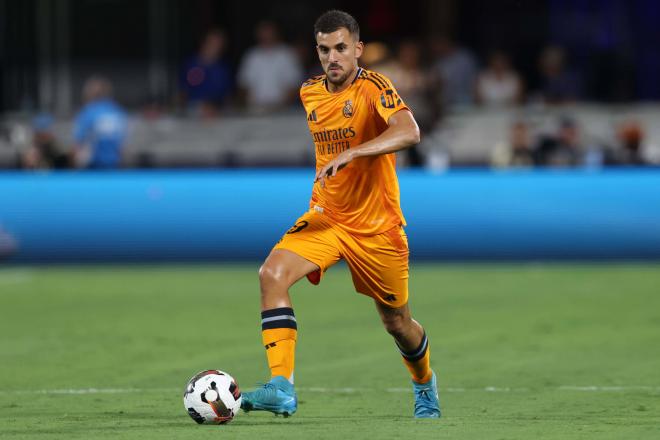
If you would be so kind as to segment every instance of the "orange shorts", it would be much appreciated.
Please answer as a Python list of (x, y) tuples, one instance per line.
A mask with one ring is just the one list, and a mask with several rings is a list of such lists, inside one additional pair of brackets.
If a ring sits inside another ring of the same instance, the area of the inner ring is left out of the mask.
[(407, 238), (402, 227), (398, 226), (380, 234), (368, 236), (349, 233), (320, 213), (310, 210), (297, 220), (295, 224), (273, 248), (291, 251), (314, 263), (320, 267), (320, 271), (307, 275), (311, 283), (318, 284), (321, 276), (328, 268), (343, 258), (349, 267), (356, 291), (371, 297), (388, 307), (400, 307), (406, 304), (408, 299), (409, 255)]

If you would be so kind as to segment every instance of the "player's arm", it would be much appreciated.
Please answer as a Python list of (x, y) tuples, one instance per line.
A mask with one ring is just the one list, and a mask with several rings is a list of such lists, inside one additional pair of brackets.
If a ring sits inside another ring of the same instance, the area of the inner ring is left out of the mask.
[(393, 114), (388, 120), (388, 128), (378, 136), (352, 149), (344, 151), (353, 159), (360, 157), (379, 155), (395, 152), (414, 146), (420, 142), (420, 133), (419, 128), (411, 112), (407, 109), (403, 109)]
[(320, 181), (322, 186), (324, 186), (326, 177), (334, 177), (338, 170), (342, 168), (355, 158), (385, 154), (396, 152), (416, 145), (420, 140), (420, 133), (419, 128), (411, 112), (405, 108), (391, 115), (388, 121), (388, 128), (378, 136), (368, 141), (353, 148), (346, 150), (329, 162), (317, 172), (314, 181)]

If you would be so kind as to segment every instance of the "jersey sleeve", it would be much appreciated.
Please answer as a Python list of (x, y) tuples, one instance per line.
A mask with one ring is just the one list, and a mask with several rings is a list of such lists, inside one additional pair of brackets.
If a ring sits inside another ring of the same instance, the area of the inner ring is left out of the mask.
[(374, 86), (369, 88), (369, 97), (372, 107), (377, 114), (387, 123), (390, 117), (395, 113), (404, 109), (409, 109), (397, 92), (394, 86), (388, 78), (380, 74), (369, 72), (370, 81)]
[(307, 95), (304, 84), (302, 85), (299, 91), (299, 93), (300, 101), (307, 114), (308, 109), (307, 108), (307, 102), (306, 104), (307, 99)]
[(303, 82), (300, 87), (299, 94), (301, 102), (307, 112), (307, 101), (309, 100), (309, 96), (313, 89), (313, 86), (322, 83), (324, 78), (323, 74), (318, 76), (312, 77)]

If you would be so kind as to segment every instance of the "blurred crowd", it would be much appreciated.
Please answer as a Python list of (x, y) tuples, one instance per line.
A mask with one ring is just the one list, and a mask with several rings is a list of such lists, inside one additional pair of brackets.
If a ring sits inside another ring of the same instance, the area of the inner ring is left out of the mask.
[[(408, 39), (401, 41), (393, 48), (381, 42), (368, 42), (361, 60), (361, 66), (379, 71), (391, 78), (401, 93), (429, 128), (441, 113), (468, 106), (480, 106), (495, 107), (520, 105), (529, 102), (541, 102), (552, 105), (575, 102), (583, 96), (580, 76), (567, 65), (565, 52), (558, 46), (547, 46), (540, 55), (538, 64), (540, 81), (538, 89), (528, 90), (527, 83), (516, 70), (508, 53), (498, 50), (490, 52), (482, 62), (468, 49), (459, 45), (447, 35), (437, 35), (424, 42)], [(245, 52), (238, 66), (231, 66), (225, 57), (228, 44), (226, 33), (219, 29), (214, 29), (204, 36), (197, 53), (184, 62), (180, 75), (180, 104), (190, 113), (204, 116), (214, 116), (228, 107), (243, 107), (252, 112), (261, 112), (277, 110), (296, 102), (298, 86), (306, 77), (322, 73), (311, 45), (300, 43), (292, 45), (284, 43), (274, 22), (262, 22), (255, 28), (256, 45)]]
[(534, 166), (557, 167), (586, 167), (590, 168), (615, 165), (640, 166), (648, 164), (642, 148), (643, 132), (641, 125), (635, 121), (622, 122), (616, 129), (614, 138), (605, 142), (596, 142), (583, 135), (579, 123), (571, 117), (564, 116), (557, 121), (553, 130), (549, 133), (535, 130), (534, 124), (523, 119), (514, 121), (510, 126), (508, 140), (497, 144), (492, 152), (491, 164), (496, 167), (530, 167)]
[[(614, 136), (596, 143), (587, 140), (577, 120), (570, 115), (570, 105), (585, 97), (580, 73), (571, 68), (566, 52), (559, 46), (549, 45), (538, 53), (537, 74), (532, 82), (517, 70), (510, 53), (496, 49), (481, 58), (446, 35), (437, 35), (425, 41), (406, 39), (392, 45), (368, 41), (361, 62), (361, 66), (378, 71), (389, 77), (414, 113), (423, 132), (430, 133), (439, 127), (446, 116), (477, 108), (494, 109), (519, 109), (522, 116), (512, 121), (508, 140), (493, 147), (491, 164), (498, 167), (521, 166), (560, 166), (643, 165), (647, 162), (641, 150), (645, 134), (643, 125), (636, 120), (623, 121)], [(231, 42), (223, 29), (213, 29), (204, 35), (197, 50), (181, 63), (176, 98), (142, 110), (146, 119), (174, 113), (189, 118), (209, 119), (220, 118), (227, 113), (266, 115), (298, 106), (298, 90), (302, 80), (322, 72), (311, 43), (286, 44), (275, 22), (263, 21), (255, 29), (255, 45), (243, 53), (238, 63), (231, 63), (227, 55)], [(126, 113), (112, 97), (112, 83), (101, 76), (88, 79), (83, 88), (84, 104), (75, 118), (73, 133), (75, 144), (71, 149), (59, 144), (53, 133), (51, 116), (42, 113), (33, 120), (33, 146), (21, 157), (24, 168), (114, 168), (121, 164), (121, 150), (127, 135)], [(568, 109), (551, 131), (539, 132), (523, 115), (530, 106), (554, 106)], [(424, 165), (424, 158), (415, 150), (410, 150), (407, 162), (412, 165)]]

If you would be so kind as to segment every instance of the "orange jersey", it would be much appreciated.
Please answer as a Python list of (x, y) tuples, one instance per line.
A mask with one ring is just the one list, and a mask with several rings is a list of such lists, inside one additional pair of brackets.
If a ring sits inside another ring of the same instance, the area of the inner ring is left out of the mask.
[[(398, 95), (391, 82), (383, 75), (359, 68), (354, 80), (349, 87), (337, 94), (327, 91), (325, 75), (314, 77), (304, 83), (300, 90), (300, 96), (307, 115), (308, 124), (315, 146), (317, 171), (340, 153), (375, 138), (388, 128), (388, 119), (396, 112), (408, 108)], [(333, 177), (325, 180), (325, 187), (321, 187), (320, 182), (314, 183), (310, 207), (322, 212), (348, 231), (359, 234), (372, 235), (381, 233), (399, 225), (406, 225), (400, 206), (399, 187), (395, 169), (395, 153), (362, 157), (353, 160)]]

